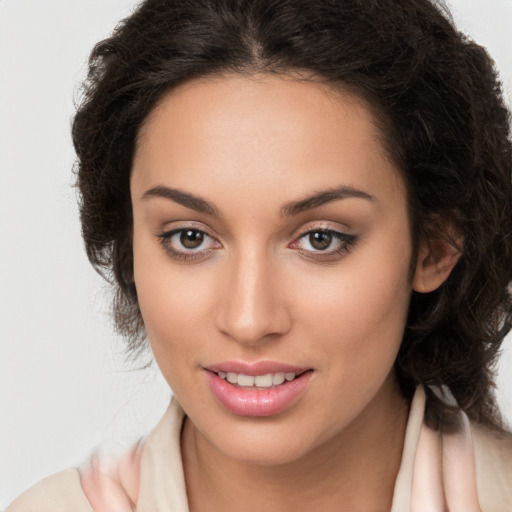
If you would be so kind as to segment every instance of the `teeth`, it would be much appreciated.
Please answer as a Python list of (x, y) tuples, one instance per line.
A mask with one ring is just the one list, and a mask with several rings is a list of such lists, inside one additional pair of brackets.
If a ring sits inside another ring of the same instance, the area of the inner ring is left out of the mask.
[(255, 377), (255, 386), (258, 387), (268, 387), (272, 386), (273, 382), (273, 377), (271, 373)]
[(227, 374), (227, 381), (233, 384), (237, 384), (238, 382), (238, 374), (229, 372)]
[(238, 377), (238, 385), (244, 387), (250, 387), (254, 386), (255, 381), (255, 377), (253, 376), (249, 376), (241, 374), (239, 374)]
[(273, 377), (273, 385), (279, 385), (283, 383), (285, 379), (285, 374), (282, 372), (278, 372), (280, 373), (275, 373)]
[(231, 384), (235, 384), (241, 387), (247, 387), (268, 388), (280, 385), (285, 381), (291, 381), (296, 377), (296, 373), (286, 373), (282, 372), (263, 374), (265, 375), (251, 376), (229, 372), (218, 372), (219, 377), (226, 380)]

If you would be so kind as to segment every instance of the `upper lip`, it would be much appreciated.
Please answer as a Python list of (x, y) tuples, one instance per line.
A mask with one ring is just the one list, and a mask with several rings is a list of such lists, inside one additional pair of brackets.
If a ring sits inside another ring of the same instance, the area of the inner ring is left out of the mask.
[(299, 374), (311, 368), (297, 366), (275, 361), (262, 361), (251, 363), (233, 360), (235, 361), (226, 361), (205, 366), (202, 368), (215, 373), (224, 372), (236, 373), (251, 376), (264, 375), (270, 373), (292, 373)]

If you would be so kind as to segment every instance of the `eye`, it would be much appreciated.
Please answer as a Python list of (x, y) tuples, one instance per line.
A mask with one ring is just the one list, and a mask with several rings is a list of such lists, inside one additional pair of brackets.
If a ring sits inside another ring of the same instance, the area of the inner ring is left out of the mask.
[(321, 228), (323, 229), (318, 229), (310, 230), (300, 236), (290, 247), (297, 249), (307, 256), (319, 259), (323, 257), (327, 257), (341, 255), (348, 252), (354, 247), (358, 240), (357, 236), (334, 230)]
[(205, 238), (205, 234), (199, 230), (191, 229), (186, 230), (182, 230), (179, 234), (179, 243), (187, 249), (196, 249), (200, 247), (204, 242)]
[(312, 232), (307, 236), (307, 241), (311, 247), (315, 250), (323, 251), (328, 249), (332, 244), (334, 237), (332, 232), (324, 231), (318, 231)]
[(189, 227), (185, 228), (175, 229), (159, 235), (160, 242), (164, 249), (172, 258), (185, 260), (190, 259), (204, 258), (213, 250), (221, 246), (219, 242), (205, 232), (196, 228)]

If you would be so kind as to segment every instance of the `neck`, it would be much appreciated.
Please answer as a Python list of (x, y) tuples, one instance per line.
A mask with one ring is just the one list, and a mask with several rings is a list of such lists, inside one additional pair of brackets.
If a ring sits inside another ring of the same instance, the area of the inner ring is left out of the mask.
[(283, 464), (270, 466), (251, 464), (228, 457), (208, 442), (187, 418), (182, 437), (182, 453), (190, 512), (213, 512), (229, 510), (259, 511), (272, 512), (321, 510), (325, 512), (346, 510), (352, 512), (362, 511), (367, 512), (389, 510), (393, 495), (394, 484), (400, 463), (408, 412), (408, 406), (393, 381), (392, 392), (384, 386), (356, 420), (343, 431), (297, 460)]

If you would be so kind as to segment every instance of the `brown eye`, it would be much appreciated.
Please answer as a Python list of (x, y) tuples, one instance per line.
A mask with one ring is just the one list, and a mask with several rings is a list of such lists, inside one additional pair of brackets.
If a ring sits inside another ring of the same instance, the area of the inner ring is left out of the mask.
[(333, 235), (329, 232), (321, 231), (318, 231), (309, 233), (309, 242), (311, 246), (316, 250), (321, 250), (319, 251), (326, 250), (331, 244), (333, 239)]
[(325, 229), (319, 228), (305, 232), (289, 246), (294, 249), (298, 249), (302, 255), (315, 260), (324, 261), (333, 261), (333, 259), (340, 258), (351, 250), (356, 244), (358, 240), (358, 236), (331, 229)]
[(167, 254), (172, 258), (178, 260), (201, 261), (209, 257), (212, 251), (223, 247), (217, 240), (204, 231), (193, 227), (186, 227), (173, 230), (157, 235), (161, 245)]
[(180, 242), (182, 246), (188, 249), (195, 249), (199, 247), (203, 243), (204, 239), (204, 233), (198, 230), (192, 229), (182, 230), (180, 236)]

